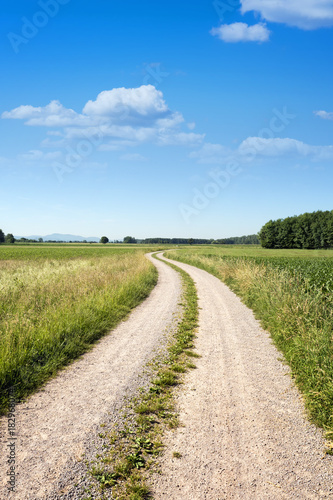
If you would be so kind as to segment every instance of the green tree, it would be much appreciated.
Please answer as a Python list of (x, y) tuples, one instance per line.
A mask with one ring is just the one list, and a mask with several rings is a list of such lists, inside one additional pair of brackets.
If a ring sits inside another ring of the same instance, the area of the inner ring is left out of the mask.
[(4, 243), (5, 239), (5, 236), (2, 230), (0, 228), (0, 243)]
[(102, 236), (100, 240), (100, 243), (105, 244), (109, 242), (109, 240), (106, 236)]
[(10, 233), (6, 235), (5, 238), (5, 242), (11, 244), (15, 243), (15, 239), (13, 235), (13, 234)]
[(265, 248), (275, 248), (277, 243), (277, 225), (275, 221), (270, 220), (270, 221), (265, 224), (262, 228), (259, 234), (260, 242), (261, 240), (261, 245)]
[(137, 242), (135, 238), (130, 236), (126, 236), (123, 240), (123, 242), (127, 244), (132, 243), (130, 244), (135, 243)]
[(263, 226), (259, 234), (262, 246), (268, 248), (298, 248), (313, 249), (328, 248), (333, 246), (333, 211), (318, 211), (311, 213), (305, 213), (298, 216), (290, 217), (283, 219), (279, 219), (275, 221), (270, 221)]

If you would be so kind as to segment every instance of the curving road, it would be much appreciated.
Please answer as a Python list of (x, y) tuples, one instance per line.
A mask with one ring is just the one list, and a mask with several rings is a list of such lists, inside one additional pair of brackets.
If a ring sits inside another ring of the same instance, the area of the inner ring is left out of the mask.
[[(197, 286), (200, 310), (197, 349), (202, 357), (196, 361), (197, 369), (185, 375), (185, 384), (179, 388), (177, 395), (180, 417), (185, 426), (167, 434), (166, 453), (161, 460), (162, 474), (152, 478), (155, 498), (172, 500), (273, 499), (310, 499), (333, 498), (332, 477), (333, 457), (323, 455), (324, 443), (321, 433), (306, 421), (301, 399), (288, 374), (288, 368), (279, 360), (280, 355), (249, 309), (219, 280), (206, 272), (185, 264), (173, 262), (191, 275)], [(21, 500), (82, 498), (85, 468), (80, 460), (83, 454), (93, 457), (100, 423), (118, 421), (125, 396), (132, 395), (141, 384), (144, 366), (165, 343), (169, 332), (175, 328), (181, 293), (179, 274), (168, 266), (153, 259), (159, 271), (159, 281), (149, 298), (109, 335), (105, 337), (88, 353), (72, 364), (25, 403), (17, 407), (17, 428), (19, 436), (16, 446), (17, 453), (18, 477), (16, 495), (8, 494), (6, 487), (6, 419), (1, 419), (0, 497)], [(182, 454), (180, 459), (172, 457), (174, 450)]]
[[(16, 409), (16, 427), (18, 434), (16, 445), (16, 460), (18, 476), (16, 494), (9, 494), (7, 487), (6, 465), (8, 437), (6, 430), (7, 422), (5, 418), (1, 418), (0, 477), (0, 499), (29, 500), (59, 498), (82, 498), (74, 486), (86, 472), (80, 460), (84, 452), (90, 452), (93, 459), (95, 450), (94, 441), (100, 441), (97, 436), (100, 423), (117, 420), (124, 402), (124, 397), (133, 393), (142, 383), (142, 373), (145, 365), (166, 341), (168, 334), (175, 326), (179, 309), (181, 290), (179, 274), (168, 266), (149, 257), (158, 269), (159, 277), (158, 284), (147, 299), (133, 311), (127, 320), (123, 322), (90, 351), (63, 371), (40, 391), (28, 399), (26, 403), (18, 405)], [(61, 488), (63, 494), (55, 493)]]
[[(253, 313), (221, 281), (204, 271), (188, 265), (172, 261), (176, 265), (187, 271), (196, 283), (200, 308), (198, 337), (196, 341), (197, 350), (202, 357), (196, 361), (197, 369), (186, 375), (185, 386), (178, 394), (178, 405), (183, 426), (167, 436), (167, 451), (161, 461), (162, 475), (154, 478), (155, 499), (179, 500), (258, 499), (276, 500), (333, 498), (333, 457), (323, 455), (324, 443), (321, 433), (305, 419), (302, 401), (288, 373), (288, 368), (280, 361), (281, 355), (273, 345), (268, 335), (255, 319)], [(179, 459), (173, 457), (174, 450), (183, 456)]]

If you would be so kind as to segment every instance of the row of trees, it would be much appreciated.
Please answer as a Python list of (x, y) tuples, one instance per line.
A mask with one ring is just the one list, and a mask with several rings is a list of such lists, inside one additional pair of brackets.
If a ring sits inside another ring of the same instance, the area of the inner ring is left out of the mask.
[[(189, 244), (202, 245), (213, 244), (259, 244), (260, 242), (257, 235), (248, 235), (250, 236), (235, 237), (223, 239), (208, 239), (186, 238), (149, 238), (138, 240), (131, 236), (124, 237), (123, 241), (114, 240), (113, 243), (118, 243), (133, 244), (137, 243), (150, 244), (183, 244), (181, 245)], [(16, 240), (12, 234), (5, 235), (0, 228), (0, 243), (15, 243), (15, 241), (22, 243), (42, 243), (44, 238), (32, 239), (28, 239), (23, 237), (17, 240)], [(103, 235), (100, 239), (99, 243), (106, 244), (110, 242), (109, 238)], [(52, 240), (47, 240), (46, 243), (65, 243), (68, 241)], [(71, 241), (68, 243), (89, 243), (85, 240), (81, 241)]]
[(316, 249), (323, 249), (333, 247), (333, 211), (318, 211), (311, 213), (305, 213), (301, 215), (267, 222), (262, 228), (259, 234), (261, 245), (266, 248), (293, 248)]
[(11, 244), (15, 242), (15, 238), (14, 238), (13, 234), (9, 233), (5, 235), (3, 231), (0, 228), (0, 244), (3, 243)]
[(204, 244), (202, 245), (213, 244), (260, 244), (260, 241), (257, 235), (247, 235), (249, 236), (233, 237), (224, 239), (220, 239), (214, 240), (214, 239), (178, 238), (149, 238), (142, 240), (142, 243), (149, 244), (155, 243), (162, 244), (193, 244), (197, 245)]
[(214, 243), (227, 245), (230, 244), (232, 245), (235, 244), (243, 245), (252, 244), (260, 245), (260, 241), (258, 235), (254, 234), (254, 235), (243, 236), (239, 237), (234, 237), (223, 239), (214, 240), (213, 244)]

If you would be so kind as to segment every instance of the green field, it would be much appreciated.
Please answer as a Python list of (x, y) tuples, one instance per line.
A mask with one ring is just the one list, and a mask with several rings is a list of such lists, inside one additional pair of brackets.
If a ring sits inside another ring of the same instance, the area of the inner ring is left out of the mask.
[(17, 398), (21, 398), (32, 392), (65, 365), (88, 349), (97, 340), (112, 328), (149, 294), (157, 280), (157, 273), (154, 267), (144, 256), (148, 248), (99, 246), (50, 246), (0, 246), (0, 409), (3, 413), (6, 407), (9, 389), (14, 387)]
[(303, 394), (307, 409), (312, 421), (326, 430), (328, 437), (333, 438), (333, 250), (268, 250), (258, 247), (235, 247), (227, 246), (211, 247), (207, 246), (168, 251), (166, 255), (170, 258), (191, 264), (206, 270), (225, 282), (253, 310), (265, 329), (269, 331), (277, 347), (284, 355), (297, 385)]
[[(167, 246), (115, 245), (42, 245), (0, 246), (0, 403), (1, 413), (5, 410), (8, 390), (14, 386), (18, 399), (31, 393), (64, 366), (90, 348), (92, 344), (113, 327), (149, 294), (158, 279), (155, 269), (144, 256), (145, 252), (167, 248)], [(168, 257), (195, 265), (210, 272), (230, 286), (255, 313), (265, 329), (269, 331), (275, 343), (289, 364), (296, 383), (302, 392), (311, 420), (333, 434), (333, 250), (270, 250), (256, 246), (208, 245), (204, 246), (184, 246), (166, 251)]]

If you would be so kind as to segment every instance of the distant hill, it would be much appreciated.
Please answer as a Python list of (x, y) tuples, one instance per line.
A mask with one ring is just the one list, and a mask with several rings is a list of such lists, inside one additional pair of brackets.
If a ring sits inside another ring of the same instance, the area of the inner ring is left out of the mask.
[(41, 238), (45, 241), (62, 241), (66, 242), (73, 241), (79, 241), (81, 242), (85, 240), (85, 241), (90, 242), (99, 242), (100, 238), (98, 237), (83, 237), (78, 235), (66, 234), (54, 233), (52, 234), (43, 236), (41, 235), (19, 236), (15, 236), (15, 239), (20, 239), (23, 237), (29, 239), (33, 239), (37, 240)]

